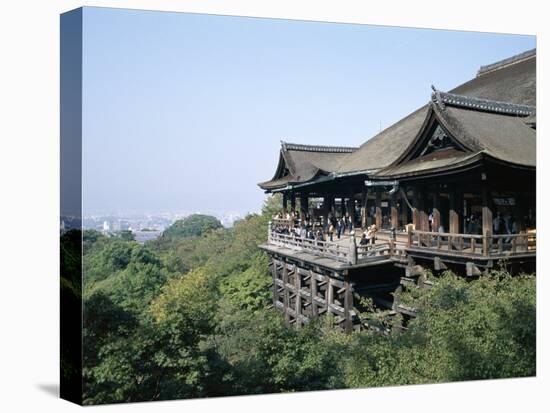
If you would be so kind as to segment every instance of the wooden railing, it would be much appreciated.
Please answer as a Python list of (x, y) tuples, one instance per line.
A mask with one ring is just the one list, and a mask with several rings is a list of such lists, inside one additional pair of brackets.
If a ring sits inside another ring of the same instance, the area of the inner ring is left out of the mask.
[(473, 255), (496, 258), (504, 258), (512, 256), (535, 254), (536, 250), (536, 231), (519, 234), (491, 235), (467, 234), (457, 234), (412, 230), (408, 232), (407, 248), (423, 249), (434, 251), (440, 251), (443, 253), (465, 255)]
[(373, 244), (357, 245), (355, 236), (350, 237), (347, 245), (342, 243), (304, 238), (291, 234), (280, 233), (271, 229), (273, 221), (269, 224), (268, 235), (268, 244), (279, 246), (320, 257), (332, 259), (336, 261), (353, 265), (367, 261), (377, 259), (390, 258), (395, 255), (401, 255), (405, 250), (396, 248), (394, 240)]
[(321, 257), (329, 258), (340, 262), (349, 263), (353, 263), (353, 257), (350, 248), (330, 241), (313, 240), (311, 239), (298, 237), (294, 235), (282, 234), (271, 231), (267, 243), (275, 245), (283, 246), (287, 248)]
[[(496, 258), (505, 258), (517, 256), (532, 255), (536, 254), (536, 231), (519, 234), (493, 235), (465, 234), (457, 234), (412, 230), (408, 231), (405, 245), (392, 239), (374, 244), (358, 245), (354, 236), (349, 237), (349, 244), (305, 238), (292, 234), (280, 233), (272, 229), (273, 222), (269, 224), (268, 235), (268, 243), (317, 256), (331, 259), (336, 261), (353, 265), (382, 258), (401, 257), (406, 254), (407, 249), (423, 250), (444, 255), (451, 255)], [(277, 222), (277, 226), (282, 227), (281, 223)], [(284, 220), (288, 224), (288, 220)]]

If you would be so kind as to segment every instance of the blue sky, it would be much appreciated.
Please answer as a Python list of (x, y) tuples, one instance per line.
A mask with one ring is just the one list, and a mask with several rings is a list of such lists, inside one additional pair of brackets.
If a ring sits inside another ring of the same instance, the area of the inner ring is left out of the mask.
[(265, 196), (256, 184), (272, 177), (277, 163), (280, 140), (296, 143), (357, 146), (428, 101), (431, 83), (441, 90), (448, 90), (473, 77), (479, 67), (535, 47), (535, 36), (525, 36), (279, 20), (85, 7), (83, 25), (83, 202), (85, 215), (116, 213), (122, 214), (197, 211), (258, 211)]

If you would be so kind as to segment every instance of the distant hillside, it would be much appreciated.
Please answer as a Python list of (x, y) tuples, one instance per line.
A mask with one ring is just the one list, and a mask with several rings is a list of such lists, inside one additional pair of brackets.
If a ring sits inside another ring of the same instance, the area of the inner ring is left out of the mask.
[(217, 229), (222, 228), (221, 222), (216, 218), (212, 216), (199, 214), (193, 214), (183, 219), (178, 220), (163, 232), (162, 238), (167, 239), (177, 239), (200, 236)]

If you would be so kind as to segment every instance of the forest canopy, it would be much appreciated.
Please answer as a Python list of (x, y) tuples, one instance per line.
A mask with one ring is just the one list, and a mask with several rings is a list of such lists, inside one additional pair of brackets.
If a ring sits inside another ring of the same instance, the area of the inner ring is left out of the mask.
[[(432, 290), (412, 290), (402, 300), (418, 309), (418, 317), (410, 322), (407, 329), (382, 333), (369, 330), (346, 334), (329, 327), (323, 319), (311, 322), (299, 329), (287, 326), (278, 312), (271, 307), (271, 279), (267, 256), (256, 247), (266, 239), (268, 222), (281, 200), (269, 197), (261, 214), (251, 214), (227, 230), (213, 217), (196, 215), (175, 223), (161, 238), (142, 245), (126, 237), (108, 237), (93, 231), (84, 231), (84, 293), (84, 404), (91, 404), (264, 393), (441, 382), (535, 375), (536, 355), (535, 326), (536, 322), (535, 275), (511, 276), (503, 271), (495, 271), (472, 282), (448, 272), (436, 278)], [(73, 235), (62, 236), (62, 248), (69, 252)], [(64, 274), (67, 288), (71, 289), (70, 274)], [(74, 267), (68, 255), (66, 269)]]

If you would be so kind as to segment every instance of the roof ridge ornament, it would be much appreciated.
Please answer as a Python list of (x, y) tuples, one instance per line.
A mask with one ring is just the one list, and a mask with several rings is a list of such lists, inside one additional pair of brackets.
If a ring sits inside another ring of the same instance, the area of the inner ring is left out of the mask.
[(441, 111), (445, 110), (445, 102), (442, 100), (441, 95), (441, 91), (439, 91), (432, 83), (431, 87), (433, 91), (432, 94), (431, 98), (434, 103), (438, 106)]
[(333, 153), (351, 153), (358, 149), (358, 147), (333, 146), (323, 145), (317, 145), (297, 144), (285, 142), (281, 141), (283, 151), (293, 150), (296, 151), (318, 152)]

